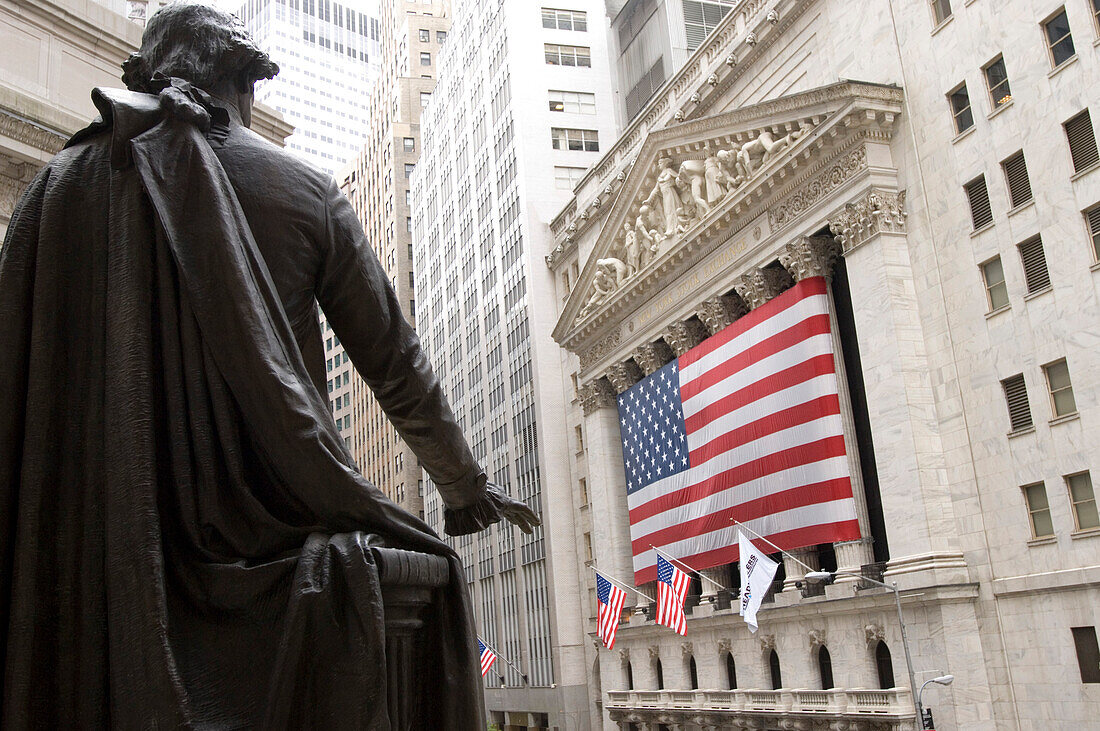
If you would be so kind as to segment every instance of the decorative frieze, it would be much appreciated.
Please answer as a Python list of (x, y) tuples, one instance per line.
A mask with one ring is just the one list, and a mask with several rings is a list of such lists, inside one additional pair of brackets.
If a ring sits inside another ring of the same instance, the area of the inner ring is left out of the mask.
[(68, 138), (65, 134), (34, 124), (15, 115), (5, 112), (0, 112), (0, 135), (12, 138), (44, 152), (54, 155), (60, 152)]
[(796, 218), (867, 166), (866, 148), (861, 143), (820, 174), (809, 181), (780, 202), (768, 208), (769, 223), (772, 230), (776, 230)]
[(831, 280), (836, 260), (841, 254), (840, 245), (831, 237), (809, 237), (803, 236), (787, 244), (779, 257), (779, 261), (796, 282), (813, 277), (824, 277)]
[(661, 337), (667, 342), (675, 356), (679, 357), (700, 343), (708, 336), (707, 330), (701, 322), (694, 320), (673, 322)]
[(639, 381), (644, 376), (641, 369), (633, 360), (628, 360), (623, 362), (614, 364), (610, 366), (606, 375), (607, 379), (611, 384), (617, 394), (622, 393)]
[(619, 346), (621, 339), (621, 331), (616, 329), (598, 341), (591, 347), (580, 354), (579, 359), (581, 369), (586, 369), (608, 354), (615, 348)]
[(633, 354), (633, 359), (641, 368), (644, 375), (650, 375), (675, 357), (669, 345), (662, 339), (654, 342), (641, 344)]
[(779, 294), (792, 285), (792, 277), (783, 269), (772, 267), (755, 268), (740, 277), (734, 284), (735, 289), (749, 309), (755, 309)]
[(830, 219), (829, 229), (845, 253), (857, 248), (874, 236), (881, 233), (905, 233), (907, 213), (905, 209), (905, 191), (894, 192), (872, 189), (857, 201), (846, 204), (843, 209)]
[(617, 406), (616, 393), (609, 381), (605, 378), (600, 378), (584, 385), (578, 390), (583, 414), (588, 415), (602, 408), (613, 408)]
[(714, 335), (748, 312), (748, 308), (740, 298), (736, 296), (723, 295), (712, 299), (707, 300), (700, 304), (697, 315), (707, 328), (710, 335)]

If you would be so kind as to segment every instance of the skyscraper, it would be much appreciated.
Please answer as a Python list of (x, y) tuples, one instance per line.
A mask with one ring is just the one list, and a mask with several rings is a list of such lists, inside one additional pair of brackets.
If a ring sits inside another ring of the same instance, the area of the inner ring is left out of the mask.
[[(491, 721), (514, 728), (587, 727), (589, 699), (585, 681), (582, 566), (576, 555), (572, 509), (580, 498), (568, 470), (578, 448), (559, 415), (564, 413), (561, 359), (549, 333), (556, 314), (552, 283), (544, 258), (548, 251), (548, 222), (598, 156), (600, 145), (615, 135), (604, 4), (596, 0), (569, 2), (569, 9), (546, 8), (520, 0), (468, 0), (454, 3), (452, 32), (439, 60), (439, 82), (430, 97), (423, 93), (422, 150), (412, 184), (413, 252), (421, 336), (473, 449), (491, 477), (541, 513), (545, 524), (531, 535), (519, 535), (506, 523), (456, 541), (474, 596), (479, 632), (503, 657), (521, 666), (524, 677), (500, 663), (502, 676), (487, 677), (487, 704)], [(427, 489), (424, 504), (429, 525), (442, 527), (442, 504), (432, 489)]]
[(359, 151), (367, 124), (367, 98), (378, 73), (380, 58), (380, 24), (377, 0), (352, 0), (342, 3), (331, 0), (246, 0), (237, 12), (258, 44), (281, 66), (277, 78), (257, 84), (256, 100), (280, 111), (296, 131), (286, 140), (286, 147), (324, 170), (336, 171)]

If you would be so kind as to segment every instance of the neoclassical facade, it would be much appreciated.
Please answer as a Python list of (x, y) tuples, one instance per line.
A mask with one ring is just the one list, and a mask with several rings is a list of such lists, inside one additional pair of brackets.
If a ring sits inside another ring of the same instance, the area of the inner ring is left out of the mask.
[[(1089, 215), (1100, 200), (1100, 177), (1066, 124), (1096, 104), (1100, 27), (1091, 3), (1067, 3), (1063, 11), (1079, 52), (1070, 59), (1058, 47), (1062, 10), (1038, 2), (872, 3), (862, 5), (857, 23), (850, 3), (827, 0), (752, 0), (736, 3), (723, 21), (577, 186), (574, 198), (550, 225), (557, 245), (547, 258), (562, 304), (553, 335), (561, 347), (568, 422), (575, 430), (574, 529), (579, 561), (625, 581), (634, 571), (616, 395), (807, 276), (827, 278), (845, 439), (862, 539), (793, 551), (752, 635), (730, 605), (735, 566), (712, 567), (691, 599), (686, 639), (654, 624), (647, 603), (629, 599), (613, 652), (595, 640), (595, 598), (589, 591), (589, 677), (593, 728), (917, 729), (912, 687), (951, 673), (952, 686), (931, 685), (922, 693), (939, 729), (1008, 729), (1091, 722), (1100, 699), (1100, 684), (1090, 680), (1088, 636), (1100, 623), (1100, 533), (1091, 516), (1100, 456), (1087, 435), (1098, 427), (1098, 350), (1080, 338), (1099, 323), (1097, 250)], [(898, 585), (908, 642), (904, 643), (892, 592), (861, 580), (862, 576)], [(839, 573), (828, 587), (806, 582), (803, 564)], [(1048, 242), (1042, 280), (1036, 280), (1035, 238)], [(1007, 69), (1014, 94), (1006, 98), (990, 68)], [(991, 222), (972, 193), (980, 175)], [(1020, 188), (1017, 155), (1031, 163)], [(961, 119), (958, 90), (970, 93)], [(1027, 387), (1021, 411), (1017, 378)]]

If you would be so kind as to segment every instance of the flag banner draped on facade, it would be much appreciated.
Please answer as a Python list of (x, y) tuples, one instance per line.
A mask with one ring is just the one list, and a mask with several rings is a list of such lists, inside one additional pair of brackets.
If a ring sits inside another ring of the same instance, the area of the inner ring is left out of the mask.
[(597, 572), (596, 579), (598, 610), (597, 635), (604, 643), (607, 649), (613, 649), (617, 629), (626, 595), (624, 591), (613, 584)]
[(779, 565), (758, 549), (742, 532), (738, 531), (739, 542), (741, 594), (739, 612), (754, 634), (758, 628), (756, 616), (762, 601), (773, 580)]
[(733, 517), (785, 549), (860, 538), (844, 444), (825, 279), (819, 277), (805, 279), (637, 383), (618, 397), (636, 584), (658, 579), (653, 545), (699, 569), (723, 565), (738, 560), (736, 530), (730, 521)]
[(478, 643), (480, 654), (481, 673), (483, 678), (485, 676), (497, 658), (496, 654), (492, 650), (488, 648), (482, 640), (478, 637)]
[(657, 623), (669, 627), (681, 635), (686, 635), (687, 625), (683, 606), (690, 583), (690, 577), (684, 572), (662, 557), (657, 556)]

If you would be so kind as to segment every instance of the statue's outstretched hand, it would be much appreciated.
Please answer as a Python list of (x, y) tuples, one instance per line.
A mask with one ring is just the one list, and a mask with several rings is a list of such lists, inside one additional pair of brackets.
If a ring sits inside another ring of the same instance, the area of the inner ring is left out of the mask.
[(524, 502), (513, 499), (498, 484), (486, 483), (484, 492), (474, 504), (460, 509), (445, 508), (444, 513), (444, 533), (454, 536), (478, 532), (505, 518), (529, 535), (537, 525), (541, 524), (539, 517)]
[[(501, 492), (500, 497), (503, 504), (501, 510), (503, 517), (518, 527), (525, 533), (530, 534), (536, 526), (541, 525), (541, 520), (534, 511), (521, 501), (515, 500)], [(496, 486), (490, 485), (489, 489), (494, 490)]]

